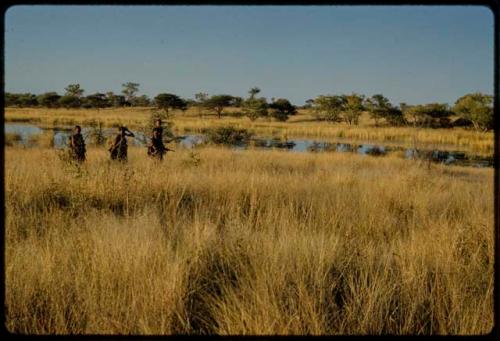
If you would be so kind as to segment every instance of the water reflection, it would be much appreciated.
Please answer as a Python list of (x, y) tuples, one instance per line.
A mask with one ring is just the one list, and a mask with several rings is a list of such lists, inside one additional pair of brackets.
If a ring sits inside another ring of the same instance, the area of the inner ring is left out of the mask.
[(5, 123), (5, 125), (4, 132), (8, 134), (16, 134), (20, 136), (21, 137), (21, 141), (23, 141), (27, 142), (30, 136), (41, 133), (44, 131), (42, 129), (38, 127), (33, 125), (19, 124)]
[[(493, 158), (468, 154), (462, 151), (423, 150), (394, 146), (387, 146), (372, 144), (336, 143), (303, 139), (293, 139), (285, 141), (275, 138), (264, 138), (253, 138), (246, 144), (242, 143), (230, 147), (240, 150), (251, 147), (265, 149), (282, 149), (294, 152), (344, 152), (357, 153), (361, 155), (382, 156), (392, 152), (402, 152), (405, 159), (416, 159), (427, 160), (440, 163), (479, 167), (493, 167)], [(11, 133), (18, 134), (21, 138), (20, 143), (27, 145), (29, 138), (33, 135), (40, 134), (47, 131), (34, 125), (24, 124), (5, 123), (5, 133)], [(95, 141), (97, 133), (104, 141), (117, 133), (116, 128), (100, 128), (82, 127), (82, 133), (87, 143), (91, 140)], [(186, 148), (190, 148), (206, 144), (207, 140), (204, 135), (190, 134), (174, 138), (172, 142)], [(64, 148), (72, 131), (71, 127), (53, 128), (55, 148)], [(131, 130), (136, 137), (128, 139), (133, 146), (145, 146), (150, 139), (143, 132)]]

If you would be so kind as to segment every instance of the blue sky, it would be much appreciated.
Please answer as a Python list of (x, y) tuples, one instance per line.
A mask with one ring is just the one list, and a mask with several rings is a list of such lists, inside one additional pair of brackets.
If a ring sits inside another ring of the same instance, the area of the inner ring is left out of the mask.
[(14, 6), (5, 13), (5, 87), (7, 92), (64, 92), (64, 87), (72, 83), (80, 83), (86, 94), (109, 91), (121, 92), (121, 83), (131, 81), (140, 83), (140, 93), (152, 97), (162, 92), (171, 92), (190, 99), (199, 91), (215, 94), (225, 93), (246, 97), (249, 87), (258, 86), (265, 97), (287, 98), (298, 105), (319, 95), (357, 92), (369, 95), (381, 92), (394, 103), (404, 102), (411, 104), (434, 102), (452, 103), (459, 97), (470, 92), (493, 93), (493, 32), (494, 18), (489, 8), (471, 6), (186, 6)]

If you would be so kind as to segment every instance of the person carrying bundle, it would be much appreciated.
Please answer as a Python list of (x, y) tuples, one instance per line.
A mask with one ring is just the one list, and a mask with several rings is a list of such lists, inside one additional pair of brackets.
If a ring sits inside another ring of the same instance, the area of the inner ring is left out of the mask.
[(124, 126), (120, 126), (118, 129), (119, 133), (116, 136), (114, 142), (110, 148), (109, 147), (110, 155), (111, 159), (120, 161), (124, 162), (127, 161), (128, 146), (127, 141), (127, 136), (134, 137), (136, 136)]
[(151, 142), (148, 146), (148, 150), (147, 154), (150, 156), (159, 160), (163, 160), (163, 156), (166, 152), (171, 150), (166, 147), (163, 142), (163, 129), (161, 126), (161, 119), (157, 119), (155, 122), (155, 126), (152, 132)]

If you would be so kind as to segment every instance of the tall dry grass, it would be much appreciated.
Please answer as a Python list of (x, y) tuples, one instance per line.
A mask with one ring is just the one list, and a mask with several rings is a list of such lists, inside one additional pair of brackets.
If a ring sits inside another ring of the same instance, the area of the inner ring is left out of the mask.
[[(229, 125), (239, 129), (243, 128), (252, 130), (255, 134), (288, 138), (306, 138), (326, 140), (343, 140), (366, 142), (381, 142), (387, 144), (398, 144), (412, 147), (417, 142), (427, 147), (438, 147), (438, 149), (458, 149), (485, 155), (493, 155), (494, 143), (493, 132), (479, 132), (462, 128), (442, 129), (404, 127), (376, 127), (367, 114), (362, 115), (359, 126), (351, 126), (344, 123), (332, 123), (315, 121), (309, 110), (301, 110), (287, 122), (278, 122), (268, 119), (260, 119), (252, 122), (246, 117), (239, 117), (229, 116), (219, 119), (213, 114), (206, 111), (201, 119), (198, 115), (197, 108), (191, 108), (185, 112), (175, 111), (172, 116), (173, 128), (178, 133), (201, 133), (208, 129)], [(143, 126), (154, 108), (139, 108), (75, 109), (10, 108), (5, 108), (5, 118), (7, 122), (30, 122), (42, 126), (74, 125), (79, 124), (83, 126), (89, 125), (99, 121), (108, 126), (123, 124), (131, 128)], [(238, 112), (239, 108), (230, 108), (227, 112)]]
[(6, 146), (14, 146), (15, 144), (19, 144), (22, 140), (22, 136), (18, 133), (5, 133), (4, 136), (4, 142)]
[(110, 164), (104, 149), (90, 149), (87, 162), (79, 169), (62, 162), (53, 150), (9, 147), (5, 150), (6, 231), (5, 236), (6, 326), (13, 333), (184, 334), (487, 334), (493, 326), (493, 170), (433, 165), (429, 168), (408, 160), (331, 153), (299, 154), (276, 151), (236, 151), (220, 148), (199, 149), (199, 163), (188, 151), (179, 149), (159, 165), (145, 157), (144, 149), (131, 148), (128, 165)]

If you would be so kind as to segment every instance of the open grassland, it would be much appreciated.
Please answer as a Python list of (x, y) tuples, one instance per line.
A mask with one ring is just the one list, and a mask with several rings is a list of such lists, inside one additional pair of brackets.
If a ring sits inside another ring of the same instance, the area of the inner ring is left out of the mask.
[(379, 158), (337, 153), (298, 154), (276, 151), (237, 151), (221, 148), (199, 149), (197, 158), (184, 149), (169, 155), (160, 166), (146, 158), (144, 149), (130, 148), (128, 165), (111, 164), (104, 149), (90, 148), (87, 162), (80, 169), (64, 163), (52, 149), (5, 147), (5, 172), (6, 220), (5, 241), (6, 327), (16, 333), (168, 334), (173, 333), (268, 334), (487, 334), (493, 326), (493, 170), (421, 164), (392, 157)]
[[(341, 139), (364, 142), (378, 142), (422, 148), (457, 149), (483, 155), (493, 155), (494, 145), (494, 137), (493, 132), (478, 132), (461, 128), (445, 129), (416, 128), (412, 127), (375, 127), (373, 122), (366, 113), (362, 116), (359, 126), (350, 126), (344, 123), (332, 123), (315, 121), (310, 111), (302, 110), (286, 122), (278, 122), (270, 120), (260, 119), (253, 121), (246, 117), (225, 116), (221, 120), (206, 111), (200, 119), (197, 108), (192, 108), (185, 112), (176, 111), (172, 116), (175, 132), (180, 133), (202, 133), (204, 129), (230, 125), (236, 128), (243, 128), (248, 129), (258, 135), (275, 136), (286, 139), (293, 138), (306, 138), (326, 140), (337, 140)], [(126, 125), (130, 128), (142, 127), (154, 109), (150, 108), (92, 109), (31, 109), (5, 108), (5, 122), (19, 122), (32, 123), (45, 127), (79, 124), (85, 126), (100, 121), (106, 126), (122, 124)], [(228, 112), (233, 113), (238, 112), (239, 108), (229, 108)]]

